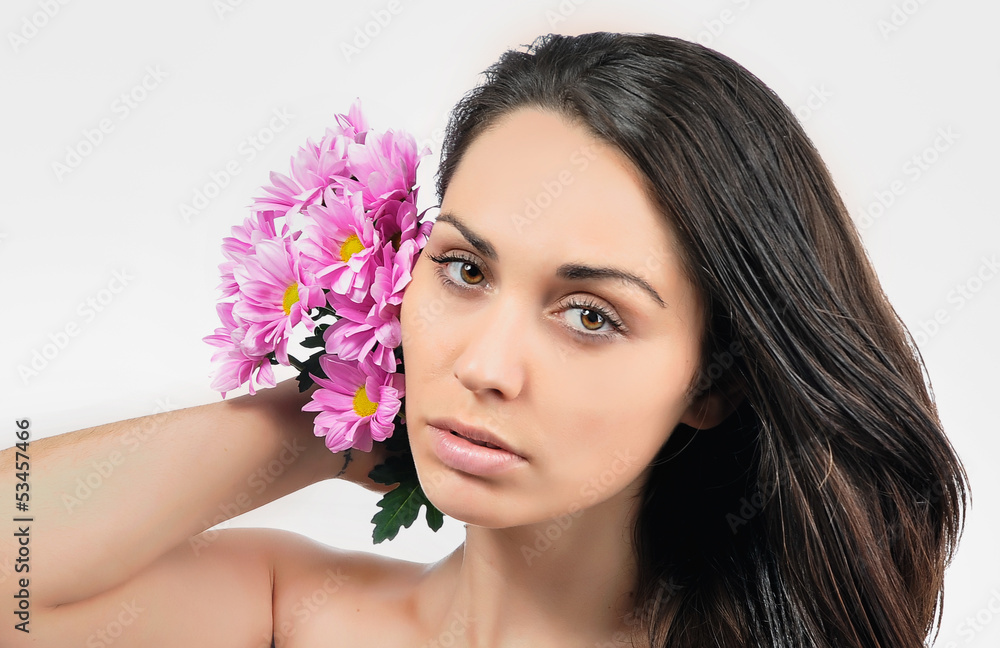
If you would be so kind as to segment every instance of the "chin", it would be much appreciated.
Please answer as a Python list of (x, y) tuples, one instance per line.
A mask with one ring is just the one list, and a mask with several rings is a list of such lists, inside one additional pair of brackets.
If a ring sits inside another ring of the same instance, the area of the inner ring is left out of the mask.
[(492, 484), (477, 476), (465, 474), (445, 466), (434, 458), (422, 461), (415, 456), (415, 462), (421, 487), (427, 497), (435, 507), (447, 516), (467, 524), (489, 528), (503, 528), (520, 524), (521, 520), (511, 519), (507, 513), (517, 509), (503, 502), (503, 495), (498, 492), (499, 486)]

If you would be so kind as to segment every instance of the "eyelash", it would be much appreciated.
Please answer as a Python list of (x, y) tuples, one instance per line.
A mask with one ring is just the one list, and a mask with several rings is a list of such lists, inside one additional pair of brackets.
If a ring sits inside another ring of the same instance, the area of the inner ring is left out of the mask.
[[(580, 308), (593, 311), (600, 315), (614, 330), (601, 333), (584, 333), (576, 329), (570, 329), (580, 337), (593, 342), (593, 338), (610, 339), (626, 334), (628, 330), (620, 320), (603, 307), (587, 299), (578, 300), (565, 305), (566, 309)], [(454, 254), (437, 256), (428, 254), (429, 258), (437, 264), (436, 273), (439, 278), (447, 287), (462, 290), (473, 290), (473, 287), (465, 287), (448, 277), (444, 267), (449, 263), (456, 262), (468, 263), (478, 268), (480, 264), (474, 259), (466, 256)]]

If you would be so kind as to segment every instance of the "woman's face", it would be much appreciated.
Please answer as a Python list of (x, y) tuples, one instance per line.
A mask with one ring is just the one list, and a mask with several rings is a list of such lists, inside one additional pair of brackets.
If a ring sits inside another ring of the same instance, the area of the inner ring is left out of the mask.
[[(401, 310), (406, 386), (405, 413), (411, 447), (421, 484), (431, 501), (449, 516), (484, 527), (506, 527), (542, 521), (584, 509), (641, 487), (647, 467), (679, 421), (705, 428), (700, 402), (691, 402), (686, 394), (697, 370), (703, 321), (698, 294), (684, 275), (673, 238), (641, 186), (637, 173), (621, 153), (566, 118), (548, 111), (522, 109), (508, 115), (472, 142), (452, 177), (430, 237), (414, 268)], [(521, 458), (479, 447), (429, 423), (446, 418), (488, 430)], [(489, 455), (471, 467), (459, 457), (472, 453)]]

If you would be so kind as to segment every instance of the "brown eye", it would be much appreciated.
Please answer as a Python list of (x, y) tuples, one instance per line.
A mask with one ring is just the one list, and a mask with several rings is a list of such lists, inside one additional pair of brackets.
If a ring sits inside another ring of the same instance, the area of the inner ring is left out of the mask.
[(467, 283), (472, 284), (477, 284), (484, 278), (478, 267), (471, 263), (463, 262), (461, 267), (460, 274), (461, 279)]
[(592, 301), (588, 298), (577, 298), (562, 306), (567, 325), (576, 334), (591, 341), (595, 338), (602, 339), (611, 339), (625, 335), (629, 331), (622, 321), (617, 318), (614, 312)]
[[(462, 256), (451, 255), (445, 256), (428, 255), (430, 259), (439, 265), (437, 274), (447, 283), (460, 287), (469, 286), (476, 286), (484, 281), (485, 277), (475, 262)], [(456, 264), (460, 266), (458, 277), (452, 275), (451, 268)]]
[(588, 330), (598, 330), (603, 326), (605, 319), (601, 313), (591, 309), (581, 309), (581, 321)]

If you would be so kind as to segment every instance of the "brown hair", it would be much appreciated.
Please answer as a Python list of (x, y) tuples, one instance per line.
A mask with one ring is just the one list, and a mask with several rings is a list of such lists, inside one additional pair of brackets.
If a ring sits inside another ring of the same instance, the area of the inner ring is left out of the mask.
[(652, 196), (683, 245), (687, 270), (706, 301), (707, 315), (698, 388), (741, 394), (742, 400), (725, 423), (708, 432), (679, 426), (659, 453), (644, 489), (634, 535), (638, 566), (636, 627), (656, 647), (920, 646), (939, 618), (944, 572), (962, 528), (968, 488), (965, 472), (942, 430), (919, 353), (882, 290), (847, 211), (821, 158), (787, 106), (760, 80), (732, 60), (701, 45), (659, 35), (595, 33), (576, 36), (541, 36), (525, 51), (510, 50), (486, 71), (486, 79), (455, 106), (445, 138), (437, 190), (442, 197), (463, 154), (477, 135), (515, 108), (538, 107), (570, 116), (622, 151), (646, 178)]

